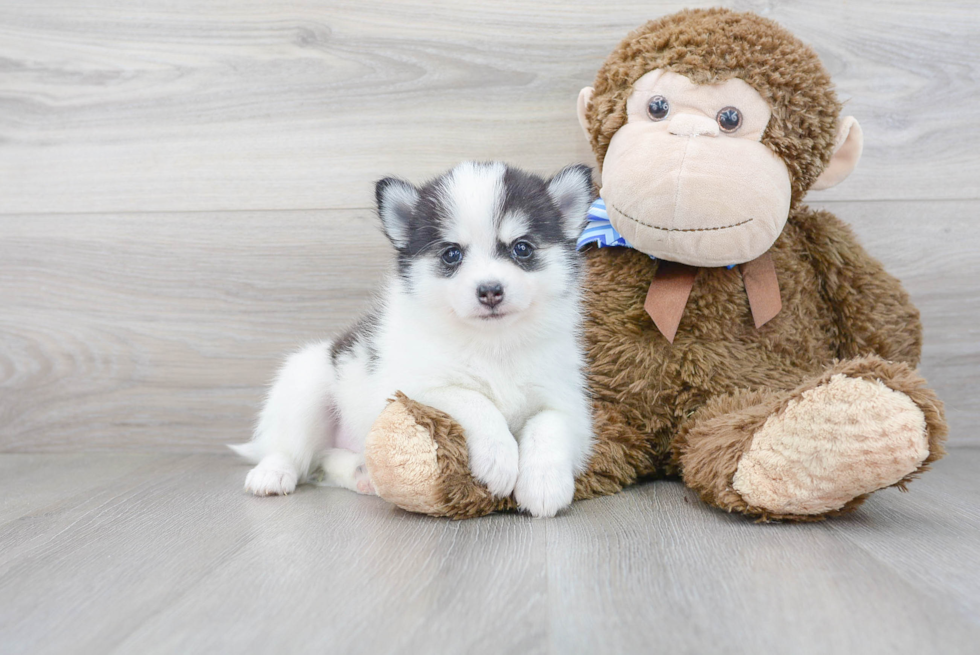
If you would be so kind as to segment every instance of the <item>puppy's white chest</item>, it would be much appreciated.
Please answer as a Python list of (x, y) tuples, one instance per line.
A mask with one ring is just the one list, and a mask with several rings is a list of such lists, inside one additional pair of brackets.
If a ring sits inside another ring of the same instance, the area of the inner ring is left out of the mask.
[(528, 418), (540, 409), (539, 386), (526, 366), (516, 365), (510, 362), (484, 362), (475, 368), (483, 375), (469, 376), (468, 386), (489, 398), (505, 418), (511, 431), (515, 433), (521, 429)]
[(512, 433), (516, 434), (523, 426), (527, 419), (537, 411), (540, 403), (531, 384), (517, 384), (503, 385), (494, 392), (491, 398), (495, 404), (504, 416)]

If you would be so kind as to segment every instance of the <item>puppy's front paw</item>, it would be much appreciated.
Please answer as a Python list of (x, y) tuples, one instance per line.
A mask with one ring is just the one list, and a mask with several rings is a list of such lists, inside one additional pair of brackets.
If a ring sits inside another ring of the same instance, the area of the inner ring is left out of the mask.
[(245, 483), (245, 490), (257, 496), (284, 495), (291, 493), (295, 490), (298, 478), (295, 468), (290, 462), (280, 455), (274, 454), (266, 457), (248, 473)]
[(563, 509), (571, 504), (575, 493), (575, 484), (574, 475), (571, 469), (559, 466), (539, 465), (523, 466), (516, 482), (515, 497), (521, 509), (527, 511), (536, 518), (551, 517), (555, 516), (559, 510)]
[(468, 440), (468, 446), (471, 472), (476, 479), (485, 485), (494, 496), (501, 497), (509, 496), (513, 492), (518, 476), (518, 445), (511, 435), (507, 433), (506, 437), (494, 438), (476, 438)]

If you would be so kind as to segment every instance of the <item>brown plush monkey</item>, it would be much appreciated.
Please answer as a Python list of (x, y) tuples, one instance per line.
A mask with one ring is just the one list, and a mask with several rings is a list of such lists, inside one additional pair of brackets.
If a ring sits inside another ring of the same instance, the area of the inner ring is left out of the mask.
[[(600, 194), (612, 225), (632, 247), (588, 248), (587, 340), (597, 439), (590, 469), (578, 480), (576, 499), (611, 494), (642, 479), (677, 474), (709, 504), (765, 519), (813, 520), (852, 510), (878, 488), (904, 485), (942, 455), (946, 427), (941, 403), (915, 370), (922, 349), (919, 316), (899, 283), (859, 246), (850, 230), (832, 214), (808, 209), (801, 201), (809, 189), (832, 187), (852, 171), (861, 153), (861, 131), (854, 118), (843, 118), (829, 78), (814, 52), (777, 24), (752, 14), (717, 9), (684, 11), (647, 24), (630, 34), (614, 51), (579, 100), (579, 116), (601, 167)], [(515, 507), (512, 499), (495, 499), (469, 476), (464, 435), (449, 417), (401, 396), (381, 415), (368, 441), (368, 467), (380, 496), (412, 511), (462, 518)]]

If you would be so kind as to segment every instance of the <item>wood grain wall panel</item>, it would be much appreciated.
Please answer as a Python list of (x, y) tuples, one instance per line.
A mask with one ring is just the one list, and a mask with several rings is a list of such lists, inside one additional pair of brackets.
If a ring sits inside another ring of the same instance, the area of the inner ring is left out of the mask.
[[(283, 354), (304, 342), (332, 335), (366, 309), (387, 267), (388, 247), (370, 210), (107, 215), (41, 215), (0, 217), (0, 436), (0, 452), (70, 451), (78, 448), (185, 451), (215, 451), (224, 443), (246, 438), (266, 384)], [(980, 267), (976, 259), (980, 238), (973, 226), (980, 211), (980, 201), (829, 203), (822, 205), (852, 223), (865, 246), (903, 280), (923, 314), (927, 338), (922, 369), (946, 402), (955, 441), (979, 443), (972, 429), (980, 420), (980, 406), (975, 392), (980, 360)]]
[(0, 366), (0, 449), (18, 451), (124, 447), (129, 448), (200, 449), (246, 438), (266, 384), (283, 354), (307, 341), (330, 336), (368, 307), (385, 267), (387, 244), (367, 210), (339, 212), (209, 213), (106, 216), (96, 215), (0, 217)]
[[(267, 2), (260, 0), (133, 2), (66, 3), (39, 0), (0, 4), (0, 213), (263, 210), (363, 207), (370, 203), (370, 180), (393, 173), (419, 178), (435, 174), (462, 158), (500, 158), (544, 172), (574, 161), (593, 161), (574, 117), (575, 98), (613, 46), (629, 31), (646, 20), (682, 8), (720, 3), (644, 1), (608, 3), (561, 0), (543, 2), (458, 0), (425, 4), (374, 0)], [(842, 0), (777, 1), (720, 2), (774, 17), (817, 48), (866, 133), (867, 146), (861, 167), (846, 184), (823, 195), (828, 200), (980, 198), (980, 107), (975, 86), (980, 72), (980, 12), (969, 2), (849, 2)]]

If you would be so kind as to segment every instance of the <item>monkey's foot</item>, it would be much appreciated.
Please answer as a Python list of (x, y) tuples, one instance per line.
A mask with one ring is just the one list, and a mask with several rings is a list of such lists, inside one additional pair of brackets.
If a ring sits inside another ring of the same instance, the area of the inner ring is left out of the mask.
[(870, 493), (887, 486), (903, 486), (944, 455), (943, 444), (947, 430), (941, 403), (918, 373), (903, 363), (889, 362), (873, 356), (839, 362), (790, 391), (767, 389), (744, 390), (711, 399), (679, 432), (674, 444), (676, 461), (687, 484), (709, 503), (726, 510), (773, 519), (812, 521), (856, 509)]
[(781, 412), (770, 417), (754, 435), (750, 446), (740, 459), (731, 486), (749, 505), (776, 514), (816, 515), (839, 509), (855, 498), (897, 483), (918, 469), (930, 453), (925, 416), (908, 395), (891, 389), (880, 381), (853, 378), (837, 373), (826, 383), (804, 392), (799, 399), (790, 401)]
[(378, 418), (367, 438), (365, 453), (368, 471), (377, 495), (407, 511), (457, 519), (477, 517), (501, 510), (517, 509), (513, 498), (495, 498), (488, 489), (474, 478), (470, 471), (467, 446), (462, 428), (448, 415), (412, 400), (399, 392)]

